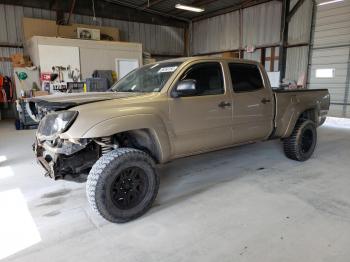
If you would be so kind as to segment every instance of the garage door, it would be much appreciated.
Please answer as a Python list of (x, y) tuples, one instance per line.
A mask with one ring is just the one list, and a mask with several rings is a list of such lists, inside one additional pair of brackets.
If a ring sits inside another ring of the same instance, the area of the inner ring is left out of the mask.
[(350, 6), (350, 0), (318, 0), (314, 29), (312, 55), (311, 61), (309, 85), (310, 88), (328, 88), (331, 95), (331, 106), (329, 116), (344, 117), (350, 118), (350, 101), (349, 97), (350, 81)]

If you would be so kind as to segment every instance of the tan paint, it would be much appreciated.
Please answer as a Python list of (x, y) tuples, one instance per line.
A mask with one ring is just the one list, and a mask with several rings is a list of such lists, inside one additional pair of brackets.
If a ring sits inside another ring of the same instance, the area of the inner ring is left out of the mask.
[[(194, 57), (196, 58), (176, 59), (184, 62), (174, 73), (159, 93), (153, 93), (123, 97), (78, 106), (71, 109), (79, 112), (78, 117), (68, 131), (59, 136), (64, 139), (73, 138), (90, 138), (108, 136), (124, 131), (140, 129), (148, 129), (153, 135), (161, 152), (160, 162), (165, 162), (177, 158), (241, 144), (264, 140), (268, 139), (275, 127), (274, 137), (286, 137), (290, 135), (300, 114), (309, 109), (316, 109), (317, 115), (320, 109), (324, 113), (329, 109), (329, 95), (327, 90), (308, 92), (272, 92), (264, 67), (253, 61), (203, 57)], [(184, 71), (194, 64), (208, 61), (215, 61), (220, 62), (224, 73), (225, 94), (176, 98), (171, 97), (171, 91)], [(264, 85), (260, 90), (246, 93), (237, 93), (233, 91), (227, 62), (248, 63), (258, 65), (263, 78)], [(221, 101), (230, 102), (232, 106), (224, 109), (217, 106)], [(272, 102), (264, 104), (260, 101), (264, 98), (268, 99)]]

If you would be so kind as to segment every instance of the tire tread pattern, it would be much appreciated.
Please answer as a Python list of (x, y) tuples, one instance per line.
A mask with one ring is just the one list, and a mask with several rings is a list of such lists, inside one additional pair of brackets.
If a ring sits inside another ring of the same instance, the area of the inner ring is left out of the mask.
[[(103, 200), (98, 198), (97, 196), (102, 194), (96, 194), (98, 189), (97, 184), (100, 177), (105, 169), (114, 161), (118, 161), (118, 159), (131, 157), (144, 160), (154, 168), (155, 166), (154, 160), (146, 153), (140, 150), (132, 148), (119, 148), (102, 156), (93, 166), (87, 178), (86, 191), (87, 198), (90, 205), (94, 212), (98, 214), (108, 221), (116, 223), (123, 223), (131, 220), (141, 215), (147, 211), (151, 206), (155, 199), (157, 194), (155, 193), (151, 201), (147, 205), (143, 207), (142, 211), (132, 217), (125, 219), (116, 218), (111, 215), (103, 206), (99, 205)], [(159, 185), (159, 178), (155, 171), (154, 172), (156, 175), (156, 191), (158, 191)]]
[(294, 128), (292, 133), (290, 137), (284, 139), (283, 142), (284, 151), (286, 156), (291, 159), (298, 161), (304, 161), (307, 159), (303, 159), (303, 157), (300, 153), (298, 141), (298, 139), (302, 132), (303, 126), (310, 124), (314, 125), (314, 124), (311, 120), (308, 120), (304, 121), (298, 121)]

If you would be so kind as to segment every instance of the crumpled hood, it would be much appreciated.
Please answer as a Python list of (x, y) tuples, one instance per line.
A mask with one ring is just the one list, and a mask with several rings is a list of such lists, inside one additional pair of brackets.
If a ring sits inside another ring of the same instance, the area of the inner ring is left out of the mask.
[(29, 101), (37, 103), (39, 105), (46, 106), (44, 105), (55, 107), (55, 105), (59, 106), (60, 105), (65, 105), (69, 106), (70, 105), (75, 106), (88, 103), (113, 99), (122, 98), (138, 95), (141, 93), (127, 93), (105, 92), (89, 92), (87, 93), (68, 93), (56, 94), (38, 97), (30, 99)]
[(56, 94), (38, 97), (32, 98), (27, 101), (29, 101), (27, 110), (29, 114), (32, 119), (38, 122), (47, 113), (52, 111), (61, 110), (66, 110), (73, 107), (80, 105), (96, 102), (115, 99), (122, 98), (131, 97), (135, 96), (142, 95), (142, 93), (134, 93), (100, 92), (90, 92), (86, 93), (66, 93)]

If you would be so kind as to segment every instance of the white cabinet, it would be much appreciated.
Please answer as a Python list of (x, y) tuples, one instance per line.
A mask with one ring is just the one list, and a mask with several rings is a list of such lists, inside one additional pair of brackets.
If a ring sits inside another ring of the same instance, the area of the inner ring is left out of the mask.
[[(81, 73), (82, 80), (91, 76), (94, 70), (115, 70), (121, 74), (125, 74), (130, 68), (133, 68), (137, 65), (142, 65), (142, 44), (137, 43), (110, 41), (100, 41), (62, 38), (35, 36), (25, 42), (25, 53), (30, 56), (34, 64), (40, 67), (41, 73), (45, 70), (49, 70), (52, 65), (60, 66), (64, 67), (68, 65), (79, 68)], [(116, 59), (122, 61), (121, 71), (116, 70)], [(118, 80), (120, 77), (118, 74)]]

